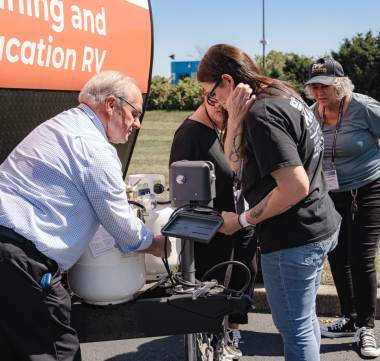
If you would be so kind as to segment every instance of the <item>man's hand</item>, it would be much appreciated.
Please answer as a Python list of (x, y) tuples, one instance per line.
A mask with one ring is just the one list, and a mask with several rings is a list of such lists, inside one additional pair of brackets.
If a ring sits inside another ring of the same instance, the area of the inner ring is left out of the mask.
[[(136, 252), (151, 254), (154, 256), (161, 258), (165, 258), (165, 249), (164, 251), (165, 243), (165, 237), (161, 235), (159, 235), (153, 237), (152, 244), (147, 248), (143, 250), (142, 250)], [(169, 258), (171, 254), (172, 248), (171, 242), (170, 241), (168, 237), (167, 246), (167, 257)]]
[(227, 235), (229, 235), (233, 234), (237, 231), (242, 228), (239, 223), (238, 220), (238, 215), (232, 212), (222, 212), (222, 216), (224, 220), (224, 221), (222, 225), (218, 231)]

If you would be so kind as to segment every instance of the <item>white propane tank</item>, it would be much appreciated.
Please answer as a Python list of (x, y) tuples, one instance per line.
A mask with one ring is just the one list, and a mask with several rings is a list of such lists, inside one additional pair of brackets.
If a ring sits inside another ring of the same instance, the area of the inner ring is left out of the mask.
[[(160, 235), (162, 227), (167, 223), (171, 214), (173, 213), (174, 209), (169, 206), (171, 205), (162, 205), (158, 204), (156, 209), (148, 211), (149, 216), (145, 216), (145, 226), (152, 231), (154, 235)], [(146, 269), (147, 276), (146, 274), (147, 281), (159, 280), (167, 276), (167, 273), (164, 265), (161, 259), (148, 254), (145, 255)], [(169, 239), (172, 245), (172, 252), (168, 260), (170, 270), (172, 270), (177, 267), (178, 267), (179, 263), (178, 257), (180, 253), (181, 249), (181, 240), (177, 238), (170, 237)]]
[(87, 303), (97, 305), (105, 305), (122, 303), (131, 300), (134, 294), (140, 290), (144, 285), (146, 281), (145, 258), (145, 254), (136, 252), (130, 252), (124, 256), (117, 248), (114, 240), (101, 225), (92, 241), (80, 258), (68, 272), (68, 281), (70, 289)]

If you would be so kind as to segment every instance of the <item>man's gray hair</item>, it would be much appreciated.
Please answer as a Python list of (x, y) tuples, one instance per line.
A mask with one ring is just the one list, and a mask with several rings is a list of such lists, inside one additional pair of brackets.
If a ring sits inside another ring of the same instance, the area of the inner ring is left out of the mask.
[[(355, 87), (354, 86), (351, 80), (347, 77), (337, 77), (333, 83), (332, 85), (333, 85), (335, 92), (337, 100), (342, 100), (344, 96), (345, 97), (351, 94)], [(309, 99), (315, 100), (315, 98), (313, 94), (313, 90), (312, 88), (313, 84), (310, 84), (306, 86), (305, 91), (306, 94)]]
[(127, 101), (131, 103), (135, 100), (132, 95), (132, 89), (134, 85), (142, 92), (137, 82), (123, 73), (118, 71), (107, 70), (93, 76), (84, 86), (78, 97), (79, 103), (83, 102), (93, 106), (98, 106), (104, 103), (108, 97), (112, 95), (116, 97), (117, 102), (119, 106), (124, 106), (123, 101), (117, 97), (123, 98)]

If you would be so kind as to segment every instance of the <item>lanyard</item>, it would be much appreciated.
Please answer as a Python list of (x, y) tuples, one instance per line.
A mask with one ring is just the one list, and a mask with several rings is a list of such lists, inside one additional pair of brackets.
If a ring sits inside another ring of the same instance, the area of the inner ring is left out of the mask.
[[(235, 172), (234, 170), (234, 183), (238, 183), (240, 181), (241, 183), (243, 170), (244, 156), (241, 163), (241, 165), (240, 170)], [(220, 133), (216, 125), (208, 114), (207, 109), (205, 109), (206, 111), (206, 113), (210, 121), (213, 126), (219, 140), (222, 142), (221, 139)]]
[[(241, 161), (240, 170), (239, 170), (236, 172), (234, 172), (234, 176), (233, 187), (234, 193), (238, 191), (238, 187), (243, 177), (243, 173), (244, 157), (243, 158)], [(221, 138), (220, 133), (217, 126), (216, 125), (213, 121), (208, 113), (207, 109), (205, 109), (206, 111), (207, 116), (215, 130), (215, 132), (220, 142), (222, 142)], [(237, 201), (238, 196), (237, 198), (235, 195), (235, 201)]]
[[(335, 129), (335, 133), (333, 142), (332, 151), (332, 159), (331, 164), (332, 162), (332, 167), (335, 168), (334, 162), (335, 160), (335, 153), (337, 136), (340, 125), (341, 124), (343, 107), (344, 106), (345, 96), (341, 101), (339, 113), (338, 118)], [(325, 110), (324, 106), (322, 110), (321, 128), (323, 131), (324, 120)]]

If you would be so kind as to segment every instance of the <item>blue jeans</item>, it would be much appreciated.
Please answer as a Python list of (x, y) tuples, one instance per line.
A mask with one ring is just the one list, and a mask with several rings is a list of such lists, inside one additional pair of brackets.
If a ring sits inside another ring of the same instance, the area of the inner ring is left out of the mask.
[(340, 228), (329, 238), (299, 247), (272, 252), (268, 254), (262, 254), (262, 269), (266, 292), (275, 325), (282, 336), (284, 343), (285, 361), (320, 361), (319, 353), (321, 338), (318, 320), (316, 316), (315, 303), (316, 296), (319, 286), (324, 261), (327, 254), (336, 247)]

